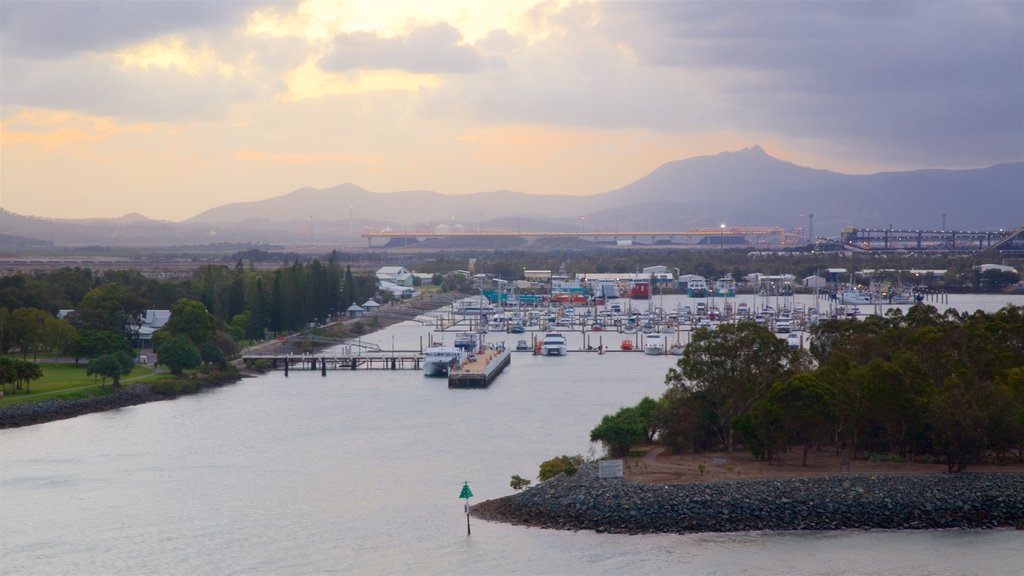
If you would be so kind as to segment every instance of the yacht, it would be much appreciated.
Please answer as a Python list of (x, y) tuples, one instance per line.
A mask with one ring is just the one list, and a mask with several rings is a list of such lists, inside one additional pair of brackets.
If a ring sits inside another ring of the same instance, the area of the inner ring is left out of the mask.
[(472, 332), (461, 332), (456, 335), (454, 343), (454, 347), (470, 352), (476, 349), (478, 340), (476, 334)]
[(567, 346), (565, 336), (560, 332), (549, 332), (544, 335), (541, 346), (541, 354), (547, 356), (563, 356), (567, 354)]
[(659, 334), (651, 334), (646, 336), (644, 346), (644, 353), (648, 355), (663, 355), (665, 352), (665, 342), (663, 337)]
[(447, 376), (451, 368), (460, 365), (464, 358), (465, 353), (464, 349), (453, 346), (432, 346), (425, 349), (424, 364), (424, 374), (427, 376)]

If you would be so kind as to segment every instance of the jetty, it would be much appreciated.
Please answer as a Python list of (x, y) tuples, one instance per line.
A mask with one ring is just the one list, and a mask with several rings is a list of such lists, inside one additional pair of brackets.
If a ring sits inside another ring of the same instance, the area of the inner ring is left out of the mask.
[(396, 352), (387, 352), (335, 355), (305, 354), (252, 354), (243, 356), (243, 362), (248, 363), (263, 360), (267, 362), (270, 369), (283, 369), (286, 373), (290, 370), (320, 370), (325, 374), (327, 370), (423, 370), (423, 353), (397, 350)]
[(485, 348), (468, 361), (449, 372), (448, 383), (448, 388), (486, 388), (510, 363), (512, 349), (502, 345), (496, 346), (491, 345)]

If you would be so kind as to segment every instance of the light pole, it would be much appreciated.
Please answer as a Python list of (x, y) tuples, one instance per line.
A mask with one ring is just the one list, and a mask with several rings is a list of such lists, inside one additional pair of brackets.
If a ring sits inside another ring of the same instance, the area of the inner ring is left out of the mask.
[(724, 250), (724, 235), (725, 225), (724, 223), (720, 225), (720, 248)]

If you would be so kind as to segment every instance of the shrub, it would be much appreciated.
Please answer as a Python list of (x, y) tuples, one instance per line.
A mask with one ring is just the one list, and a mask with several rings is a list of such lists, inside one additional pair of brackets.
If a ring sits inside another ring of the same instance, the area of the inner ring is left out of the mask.
[(573, 475), (577, 469), (584, 461), (581, 455), (572, 456), (563, 455), (541, 463), (538, 477), (541, 481), (545, 481), (562, 473), (569, 475)]

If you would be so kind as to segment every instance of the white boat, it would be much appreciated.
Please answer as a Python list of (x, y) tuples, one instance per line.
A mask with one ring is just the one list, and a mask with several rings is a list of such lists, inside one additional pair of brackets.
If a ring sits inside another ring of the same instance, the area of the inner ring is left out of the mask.
[(801, 347), (800, 336), (796, 333), (789, 333), (787, 337), (787, 342), (790, 348), (796, 349)]
[(663, 337), (659, 334), (650, 334), (645, 337), (644, 348), (644, 353), (648, 355), (661, 355), (665, 354), (665, 342)]
[(708, 296), (708, 286), (705, 278), (698, 276), (691, 276), (687, 282), (687, 295), (692, 298), (702, 298)]
[(527, 340), (521, 339), (517, 342), (516, 349), (518, 351), (526, 351), (530, 350), (530, 346)]
[(541, 346), (541, 354), (545, 356), (563, 356), (567, 354), (567, 346), (565, 336), (559, 332), (549, 332), (544, 335)]
[(452, 346), (432, 346), (425, 349), (424, 364), (424, 374), (427, 376), (447, 376), (451, 368), (459, 365), (463, 362), (465, 352), (463, 348)]
[(684, 353), (685, 347), (682, 343), (676, 342), (670, 346), (668, 350), (669, 354), (676, 356), (680, 356)]
[(455, 347), (468, 351), (472, 351), (476, 349), (478, 341), (477, 335), (472, 332), (459, 332), (456, 336), (454, 343)]
[(864, 304), (872, 304), (872, 299), (869, 293), (856, 289), (854, 290), (847, 290), (841, 293), (839, 299), (841, 304), (851, 304), (855, 305)]
[(713, 288), (715, 296), (724, 297), (734, 297), (736, 294), (736, 281), (730, 276), (724, 276), (715, 281), (714, 288)]

